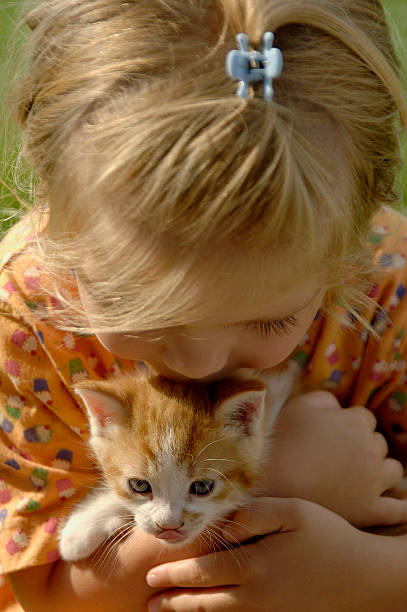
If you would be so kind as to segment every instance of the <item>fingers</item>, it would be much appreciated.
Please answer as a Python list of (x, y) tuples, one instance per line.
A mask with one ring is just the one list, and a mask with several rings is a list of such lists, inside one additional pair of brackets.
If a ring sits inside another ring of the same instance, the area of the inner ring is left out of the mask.
[(383, 461), (382, 466), (382, 485), (383, 487), (382, 492), (396, 487), (399, 483), (403, 477), (404, 473), (403, 467), (400, 462), (392, 458), (388, 458)]
[(381, 475), (379, 495), (374, 502), (370, 506), (370, 518), (364, 524), (365, 526), (380, 525), (384, 526), (395, 525), (402, 523), (407, 522), (407, 499), (399, 499), (382, 494), (386, 491), (396, 488), (403, 476), (404, 471), (400, 462), (392, 458), (385, 458), (381, 465)]
[[(225, 552), (218, 552), (200, 557), (163, 564), (150, 570), (147, 574), (147, 582), (150, 586), (163, 588), (172, 586), (192, 588), (221, 586), (227, 584), (231, 586), (239, 584), (241, 579), (240, 574), (242, 567), (232, 562), (232, 568), (229, 550)], [(234, 554), (239, 555), (239, 551), (237, 549)]]
[(388, 452), (388, 445), (386, 440), (384, 436), (378, 432), (374, 432), (374, 436), (376, 445), (378, 449), (379, 455), (381, 457), (384, 459), (387, 456)]
[(232, 521), (225, 526), (223, 532), (223, 536), (231, 542), (244, 541), (254, 536), (266, 535), (278, 532), (294, 531), (299, 528), (302, 521), (302, 515), (303, 509), (312, 504), (306, 501), (293, 498), (288, 499), (282, 498), (263, 497), (253, 499), (248, 508), (239, 509), (235, 514)]
[(203, 591), (184, 591), (176, 589), (178, 591), (169, 591), (162, 595), (159, 595), (150, 600), (148, 607), (148, 612), (187, 612), (203, 610), (207, 612), (237, 611), (239, 609), (239, 604), (233, 594), (229, 593), (227, 589), (222, 589), (222, 592), (211, 592), (210, 588)]
[(360, 406), (354, 406), (346, 409), (345, 410), (355, 416), (359, 418), (362, 424), (367, 424), (368, 428), (373, 432), (376, 428), (377, 424), (377, 420), (373, 413), (369, 410), (364, 407)]
[(363, 407), (357, 406), (346, 409), (346, 410), (351, 412), (353, 417), (357, 417), (360, 423), (363, 427), (367, 427), (373, 434), (375, 445), (380, 457), (384, 459), (388, 454), (389, 448), (386, 440), (384, 436), (379, 432), (375, 431), (377, 426), (377, 420), (374, 414), (369, 410)]
[[(218, 552), (191, 559), (182, 560), (164, 564), (151, 569), (147, 575), (147, 582), (150, 586), (163, 588), (172, 586), (183, 587), (213, 587), (225, 585), (233, 586), (243, 583), (248, 570), (247, 563), (239, 562), (241, 557), (246, 558), (250, 544), (232, 551)], [(299, 528), (309, 507), (318, 509), (317, 505), (303, 500), (294, 499), (266, 498), (255, 498), (248, 509), (240, 509), (235, 513), (233, 522), (228, 523), (223, 532), (224, 539), (233, 543), (246, 540), (253, 536), (265, 535), (275, 532), (283, 532), (294, 531)]]
[(374, 522), (378, 525), (395, 525), (403, 523), (407, 523), (407, 500), (401, 500), (389, 497), (381, 496), (377, 501), (374, 513), (377, 520)]

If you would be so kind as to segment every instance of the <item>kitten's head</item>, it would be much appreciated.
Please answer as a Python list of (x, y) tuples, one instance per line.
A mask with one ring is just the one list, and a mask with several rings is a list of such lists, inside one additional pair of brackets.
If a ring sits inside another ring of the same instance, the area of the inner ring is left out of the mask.
[(265, 389), (258, 380), (229, 379), (207, 385), (174, 383), (161, 377), (149, 378), (136, 376), (106, 381), (84, 381), (75, 387), (87, 407), (90, 423), (90, 443), (109, 487), (115, 491), (134, 518), (139, 528), (171, 544), (184, 544), (196, 538), (204, 529), (241, 505), (256, 482), (263, 453), (265, 433)]

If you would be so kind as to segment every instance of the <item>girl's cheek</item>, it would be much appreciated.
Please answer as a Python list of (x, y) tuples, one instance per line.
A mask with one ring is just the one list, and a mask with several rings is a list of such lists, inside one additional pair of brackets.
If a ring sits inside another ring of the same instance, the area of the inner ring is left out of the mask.
[(250, 348), (246, 351), (246, 359), (250, 354), (251, 367), (258, 369), (263, 369), (272, 367), (280, 363), (289, 356), (303, 338), (304, 334), (302, 332), (291, 335), (279, 336), (273, 336), (267, 339), (259, 340), (252, 343)]
[(161, 342), (147, 342), (129, 338), (114, 334), (106, 334), (100, 335), (96, 334), (97, 338), (104, 348), (114, 355), (125, 359), (134, 360), (142, 360), (157, 359), (162, 352)]
[(295, 345), (287, 345), (285, 342), (284, 345), (280, 344), (276, 345), (272, 345), (267, 348), (264, 352), (259, 351), (258, 356), (258, 362), (256, 368), (261, 369), (272, 367), (282, 362), (285, 358), (289, 356), (292, 351), (295, 347)]

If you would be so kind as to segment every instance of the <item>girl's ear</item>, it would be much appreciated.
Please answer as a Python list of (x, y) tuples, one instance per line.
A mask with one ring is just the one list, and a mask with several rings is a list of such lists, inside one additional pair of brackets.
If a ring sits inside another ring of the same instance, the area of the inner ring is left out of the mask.
[(223, 425), (223, 429), (227, 432), (250, 436), (257, 434), (262, 425), (265, 408), (265, 401), (266, 389), (260, 390), (248, 390), (236, 394), (222, 402), (217, 410), (218, 418)]
[(91, 435), (103, 435), (105, 429), (107, 425), (123, 421), (125, 414), (125, 409), (119, 401), (110, 395), (96, 390), (84, 388), (75, 388), (75, 393), (79, 395), (83, 401), (87, 409), (90, 423)]

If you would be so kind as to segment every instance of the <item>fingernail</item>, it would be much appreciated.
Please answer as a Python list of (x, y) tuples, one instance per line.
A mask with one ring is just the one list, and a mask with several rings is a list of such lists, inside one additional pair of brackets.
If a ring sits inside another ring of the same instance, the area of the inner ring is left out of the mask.
[(154, 573), (148, 573), (146, 578), (149, 586), (154, 587), (158, 585), (159, 581), (157, 575)]
[(164, 577), (164, 572), (159, 572), (161, 571), (154, 570), (154, 571), (147, 573), (146, 579), (149, 586), (154, 587), (156, 587), (162, 585)]

